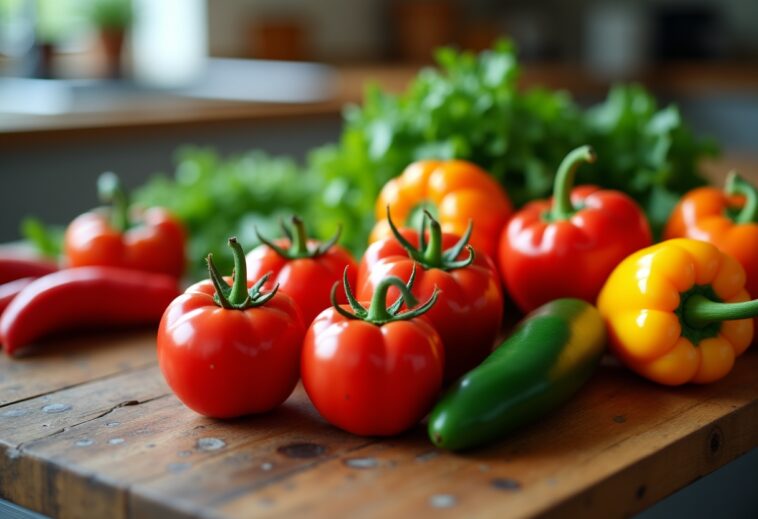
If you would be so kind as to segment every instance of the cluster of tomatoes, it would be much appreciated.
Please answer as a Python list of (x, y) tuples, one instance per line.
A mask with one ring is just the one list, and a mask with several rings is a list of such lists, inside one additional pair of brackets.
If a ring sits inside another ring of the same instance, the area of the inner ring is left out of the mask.
[[(300, 378), (315, 408), (332, 424), (359, 435), (392, 435), (411, 427), (428, 413), (442, 388), (476, 366), (490, 354), (500, 331), (506, 292), (524, 314), (558, 298), (577, 298), (594, 304), (602, 290), (601, 307), (620, 358), (639, 373), (662, 383), (706, 382), (722, 377), (731, 367), (729, 362), (711, 363), (709, 352), (733, 348), (732, 360), (749, 340), (738, 340), (738, 348), (716, 342), (721, 321), (711, 315), (714, 301), (685, 298), (710, 294), (696, 265), (710, 257), (732, 266), (713, 250), (686, 242), (666, 242), (654, 250), (650, 228), (642, 209), (625, 193), (588, 186), (573, 187), (578, 166), (596, 160), (593, 151), (585, 145), (570, 152), (557, 171), (553, 200), (532, 201), (515, 214), (503, 188), (483, 170), (463, 160), (415, 162), (383, 188), (376, 205), (377, 222), (360, 265), (337, 243), (338, 235), (325, 244), (307, 238), (304, 223), (295, 217), (280, 240), (272, 242), (260, 237), (263, 243), (246, 256), (235, 239), (229, 241), (235, 256), (234, 278), (222, 278), (208, 257), (210, 279), (195, 285), (168, 307), (161, 323), (158, 338), (159, 363), (170, 386), (186, 405), (205, 416), (228, 417), (268, 411), (284, 402)], [(679, 281), (684, 290), (659, 304), (648, 287), (670, 269), (693, 273)], [(718, 310), (730, 320), (756, 312), (752, 308)], [(653, 322), (649, 309), (657, 305), (670, 326), (665, 329)], [(670, 256), (664, 265), (649, 268), (654, 256)], [(745, 297), (736, 277), (728, 290)], [(725, 289), (714, 279), (715, 294)], [(615, 269), (615, 283), (605, 284)]]
[(359, 435), (393, 435), (410, 428), (427, 414), (445, 382), (454, 379), (481, 361), (490, 352), (500, 328), (504, 300), (494, 266), (485, 254), (477, 255), (466, 239), (442, 232), (437, 221), (427, 215), (422, 220), (425, 233), (395, 227), (393, 236), (371, 244), (360, 265), (334, 239), (324, 244), (307, 238), (304, 223), (296, 217), (284, 227), (285, 237), (276, 241), (266, 240), (246, 256), (236, 239), (229, 239), (235, 261), (234, 277), (224, 279), (216, 270), (212, 258), (208, 258), (210, 279), (192, 286), (166, 309), (158, 334), (159, 364), (171, 388), (187, 406), (206, 416), (229, 417), (272, 410), (288, 397), (301, 377), (306, 391), (317, 410), (331, 423)]

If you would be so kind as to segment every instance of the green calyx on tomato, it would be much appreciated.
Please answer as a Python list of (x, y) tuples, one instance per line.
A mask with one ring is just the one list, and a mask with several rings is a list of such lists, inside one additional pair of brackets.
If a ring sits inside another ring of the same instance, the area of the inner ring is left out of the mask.
[[(380, 281), (373, 294), (368, 309), (358, 302), (353, 293), (348, 280), (348, 270), (346, 266), (343, 276), (345, 294), (349, 305), (353, 311), (353, 314), (340, 306), (336, 299), (336, 293), (339, 283), (335, 283), (330, 294), (332, 304), (337, 312), (348, 319), (365, 321), (378, 326), (391, 322), (411, 319), (421, 316), (432, 308), (437, 300), (439, 290), (435, 288), (430, 298), (424, 303), (419, 305), (418, 300), (412, 295), (411, 291), (415, 278), (416, 270), (414, 266), (410, 277), (406, 285), (399, 277), (389, 276)], [(389, 289), (393, 286), (400, 290), (400, 295), (395, 302), (387, 307), (387, 297)], [(399, 312), (404, 302), (408, 309), (404, 312)]]
[(275, 251), (280, 256), (287, 259), (315, 258), (324, 254), (336, 244), (339, 239), (342, 229), (340, 225), (332, 238), (316, 247), (308, 247), (308, 236), (304, 221), (296, 215), (293, 215), (288, 226), (282, 219), (279, 223), (284, 235), (290, 241), (290, 246), (287, 248), (282, 247), (263, 237), (256, 228), (255, 233), (260, 242), (266, 245)]
[(569, 219), (574, 213), (581, 209), (573, 205), (571, 199), (571, 192), (574, 186), (574, 182), (576, 171), (579, 166), (582, 162), (593, 163), (596, 161), (596, 155), (593, 149), (589, 146), (585, 145), (577, 148), (572, 151), (564, 158), (559, 167), (555, 178), (553, 194), (554, 196), (551, 210), (544, 215), (545, 220), (550, 221), (557, 221)]
[[(400, 233), (392, 220), (389, 205), (387, 211), (387, 221), (394, 237), (408, 253), (409, 257), (427, 269), (435, 268), (447, 271), (464, 268), (472, 264), (475, 258), (474, 248), (468, 244), (473, 228), (473, 222), (469, 220), (468, 226), (464, 234), (457, 243), (447, 250), (442, 250), (442, 231), (439, 222), (425, 209), (419, 223), (419, 246), (415, 247)], [(464, 249), (468, 251), (468, 257), (461, 260), (456, 259)], [(427, 223), (428, 225), (428, 242), (427, 239)]]
[(244, 251), (234, 236), (227, 241), (234, 254), (234, 269), (233, 282), (230, 287), (214, 264), (211, 253), (207, 257), (207, 261), (210, 279), (215, 289), (214, 302), (222, 308), (240, 310), (261, 306), (273, 298), (278, 289), (277, 283), (270, 292), (262, 293), (261, 289), (271, 275), (269, 273), (260, 278), (257, 282), (248, 289), (247, 284), (247, 271)]
[(129, 198), (127, 193), (124, 189), (118, 176), (112, 172), (104, 172), (98, 178), (97, 182), (98, 196), (102, 202), (111, 205), (110, 214), (110, 222), (112, 227), (121, 233), (130, 227), (129, 212)]
[(735, 214), (732, 218), (735, 223), (740, 224), (753, 223), (758, 222), (758, 190), (751, 184), (744, 179), (735, 171), (731, 171), (727, 177), (725, 185), (725, 193), (730, 196), (739, 195), (745, 197), (745, 202), (741, 210)]

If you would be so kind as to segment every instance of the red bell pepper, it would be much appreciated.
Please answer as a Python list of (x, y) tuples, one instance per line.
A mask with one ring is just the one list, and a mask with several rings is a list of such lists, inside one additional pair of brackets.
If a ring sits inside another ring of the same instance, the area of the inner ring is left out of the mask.
[(163, 208), (149, 208), (143, 211), (130, 211), (128, 198), (114, 173), (105, 173), (97, 180), (101, 200), (112, 203), (112, 208), (95, 210), (78, 216), (69, 225), (64, 236), (64, 252), (69, 267), (90, 266), (111, 266), (167, 274), (179, 278), (185, 269), (185, 233), (179, 221)]
[[(442, 385), (444, 350), (439, 336), (422, 315), (435, 305), (438, 295), (436, 290), (423, 305), (417, 306), (417, 300), (399, 277), (386, 277), (378, 284), (367, 309), (351, 295), (346, 271), (343, 287), (349, 305), (340, 306), (335, 299), (337, 283), (332, 293), (333, 306), (319, 315), (309, 328), (303, 346), (301, 369), (303, 385), (314, 406), (325, 419), (334, 425), (355, 434), (370, 436), (383, 436), (399, 434), (418, 423), (429, 411), (440, 391)], [(401, 292), (398, 300), (388, 308), (386, 300), (390, 286)], [(410, 310), (400, 312), (403, 301)]]
[[(308, 239), (304, 221), (293, 215), (290, 229), (282, 222), (285, 238), (274, 241), (270, 241), (255, 231), (262, 244), (251, 251), (246, 258), (248, 279), (256, 280), (268, 273), (272, 274), (264, 288), (270, 289), (277, 283), (280, 291), (292, 297), (299, 308), (306, 326), (322, 311), (330, 306), (330, 290), (335, 283), (342, 283), (342, 274), (346, 267), (350, 267), (349, 280), (355, 282), (356, 263), (348, 251), (337, 244), (340, 233), (339, 229), (332, 239), (324, 243)], [(345, 304), (344, 296), (340, 296), (340, 302)]]
[(0, 285), (17, 279), (30, 277), (34, 278), (43, 276), (49, 274), (58, 270), (58, 267), (52, 262), (44, 260), (24, 257), (16, 254), (4, 253), (0, 255)]
[(230, 238), (229, 244), (233, 251), (235, 267), (232, 287), (218, 273), (209, 254), (208, 261), (210, 279), (198, 283), (189, 288), (168, 307), (161, 321), (157, 340), (159, 365), (168, 385), (185, 405), (203, 415), (219, 418), (227, 418), (268, 411), (280, 405), (292, 392), (299, 377), (300, 354), (305, 330), (298, 310), (292, 298), (274, 288), (266, 293), (261, 290), (269, 274), (256, 281), (247, 281), (244, 252), (236, 239)]
[(619, 191), (603, 190), (595, 186), (582, 186), (572, 189), (576, 170), (581, 162), (595, 162), (594, 151), (587, 145), (571, 151), (561, 164), (556, 175), (553, 200), (540, 200), (529, 203), (513, 217), (502, 235), (499, 254), (500, 270), (509, 293), (522, 311), (527, 312), (557, 298), (574, 297), (593, 303), (606, 280), (616, 265), (631, 253), (650, 245), (652, 241), (650, 228), (643, 212), (631, 198)]
[(20, 348), (54, 332), (88, 326), (100, 327), (133, 325), (157, 323), (166, 307), (179, 293), (176, 278), (162, 274), (142, 272), (114, 267), (80, 267), (59, 271), (37, 279), (24, 288), (12, 301), (0, 318), (0, 339), (7, 354), (12, 355)]
[[(440, 291), (439, 301), (425, 316), (440, 335), (445, 349), (445, 381), (451, 381), (474, 367), (489, 355), (500, 330), (503, 311), (503, 299), (501, 287), (494, 265), (487, 255), (478, 253), (467, 243), (473, 228), (471, 221), (463, 237), (443, 233), (439, 223), (427, 212), (422, 219), (420, 232), (409, 230), (398, 231), (388, 213), (388, 220), (393, 236), (371, 244), (364, 255), (358, 277), (358, 299), (370, 300), (379, 284), (388, 276), (396, 276), (406, 280), (414, 269), (418, 269), (417, 279), (412, 288), (413, 295), (420, 300), (428, 299), (438, 287)], [(397, 292), (393, 289), (390, 294), (396, 298)]]

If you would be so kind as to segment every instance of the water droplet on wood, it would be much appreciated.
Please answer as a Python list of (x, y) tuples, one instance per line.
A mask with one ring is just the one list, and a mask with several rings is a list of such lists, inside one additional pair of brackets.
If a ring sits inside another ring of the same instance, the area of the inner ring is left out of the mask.
[(4, 417), (18, 417), (23, 416), (27, 414), (27, 410), (23, 409), (8, 409), (2, 413), (3, 418)]
[(223, 440), (216, 438), (208, 437), (198, 439), (196, 443), (196, 447), (200, 450), (205, 451), (213, 451), (218, 450), (226, 446), (226, 444)]
[(379, 466), (379, 461), (374, 458), (365, 457), (363, 458), (352, 458), (344, 460), (344, 464), (349, 467), (359, 469), (371, 469), (375, 468)]
[(429, 499), (429, 505), (434, 508), (452, 508), (457, 504), (457, 500), (455, 496), (448, 494), (434, 494)]
[(71, 409), (72, 407), (70, 404), (56, 403), (46, 405), (42, 408), (43, 412), (48, 413), (59, 413), (67, 411)]

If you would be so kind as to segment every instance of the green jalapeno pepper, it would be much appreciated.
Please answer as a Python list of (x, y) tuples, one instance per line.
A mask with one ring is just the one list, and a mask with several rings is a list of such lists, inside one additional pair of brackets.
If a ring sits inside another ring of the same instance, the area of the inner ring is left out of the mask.
[(429, 435), (434, 445), (453, 450), (471, 448), (496, 440), (517, 428), (541, 417), (569, 399), (591, 376), (604, 352), (606, 341), (606, 329), (598, 310), (592, 305), (577, 299), (559, 299), (539, 307), (520, 322), (512, 336), (505, 340), (482, 364), (459, 379), (441, 399), (431, 413), (428, 426)]

